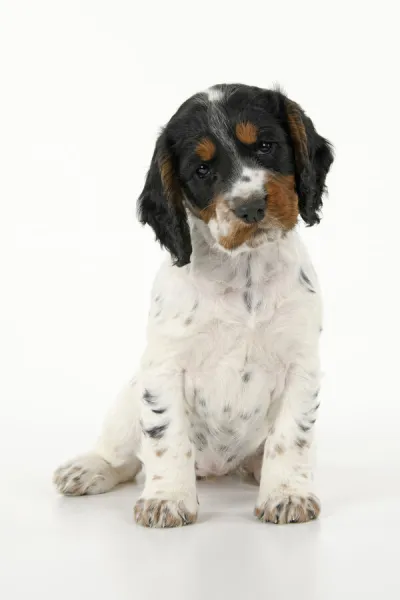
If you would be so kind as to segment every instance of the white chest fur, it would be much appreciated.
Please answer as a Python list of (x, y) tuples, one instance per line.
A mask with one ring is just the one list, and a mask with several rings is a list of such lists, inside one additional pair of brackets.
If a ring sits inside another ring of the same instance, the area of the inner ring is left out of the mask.
[(296, 233), (292, 232), (285, 237), (250, 253), (226, 257), (219, 252), (214, 255), (207, 245), (207, 255), (201, 252), (202, 240), (193, 236), (196, 244), (195, 262), (180, 270), (167, 262), (160, 271), (154, 285), (148, 330), (149, 342), (144, 362), (167, 362), (182, 373), (185, 400), (192, 427), (192, 438), (197, 451), (196, 458), (198, 474), (214, 472), (218, 474), (228, 471), (257, 450), (268, 434), (269, 422), (269, 410), (283, 389), (287, 370), (308, 335), (313, 342), (319, 334), (321, 316), (318, 288), (314, 271)]

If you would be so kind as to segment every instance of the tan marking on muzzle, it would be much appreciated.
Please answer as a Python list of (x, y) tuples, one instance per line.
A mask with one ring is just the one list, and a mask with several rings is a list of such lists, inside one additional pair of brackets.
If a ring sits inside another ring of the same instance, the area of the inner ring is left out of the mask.
[(250, 239), (251, 237), (257, 229), (257, 224), (251, 225), (247, 225), (237, 220), (231, 224), (230, 232), (228, 236), (223, 236), (218, 240), (221, 246), (228, 250), (233, 250), (237, 248)]
[(211, 219), (215, 219), (216, 217), (216, 210), (217, 200), (215, 197), (210, 204), (205, 208), (199, 211), (197, 215), (198, 217), (208, 224)]
[(265, 186), (267, 194), (267, 216), (275, 221), (283, 230), (287, 231), (293, 228), (297, 223), (299, 211), (298, 208), (298, 197), (295, 188), (295, 182), (293, 174), (286, 176), (271, 174)]

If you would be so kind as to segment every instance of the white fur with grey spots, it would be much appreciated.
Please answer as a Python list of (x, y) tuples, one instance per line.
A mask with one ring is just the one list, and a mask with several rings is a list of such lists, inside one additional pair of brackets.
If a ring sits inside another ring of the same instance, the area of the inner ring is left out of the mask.
[(312, 489), (311, 444), (317, 411), (320, 380), (318, 349), (321, 321), (321, 301), (316, 274), (296, 231), (277, 233), (258, 248), (250, 249), (243, 245), (240, 252), (228, 253), (217, 247), (204, 223), (191, 220), (193, 251), (191, 264), (181, 268), (174, 267), (169, 258), (158, 272), (152, 293), (147, 345), (138, 373), (122, 392), (105, 422), (103, 431), (92, 453), (71, 460), (56, 471), (54, 481), (60, 492), (73, 495), (103, 493), (120, 483), (134, 478), (144, 463), (146, 476), (145, 488), (135, 508), (135, 518), (139, 524), (155, 527), (171, 527), (193, 522), (197, 514), (196, 476), (221, 475), (242, 469), (251, 470), (260, 484), (255, 513), (260, 520), (280, 523), (310, 520), (318, 516), (319, 506)]

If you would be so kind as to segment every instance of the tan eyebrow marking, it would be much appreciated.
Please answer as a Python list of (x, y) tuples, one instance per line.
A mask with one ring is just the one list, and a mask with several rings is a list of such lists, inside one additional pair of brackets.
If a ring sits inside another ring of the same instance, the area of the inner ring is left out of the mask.
[(205, 137), (197, 144), (196, 149), (196, 153), (200, 158), (201, 160), (208, 161), (212, 160), (215, 155), (216, 151), (216, 147), (213, 141), (209, 137)]
[(243, 143), (247, 145), (254, 144), (257, 140), (257, 127), (253, 123), (249, 122), (241, 122), (236, 125), (236, 135), (239, 140)]

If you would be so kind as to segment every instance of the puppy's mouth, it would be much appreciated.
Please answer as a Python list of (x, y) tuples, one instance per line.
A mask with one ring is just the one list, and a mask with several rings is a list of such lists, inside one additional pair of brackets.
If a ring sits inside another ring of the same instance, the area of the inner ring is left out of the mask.
[(266, 236), (268, 231), (267, 221), (264, 221), (256, 223), (247, 224), (239, 220), (235, 220), (229, 224), (229, 229), (227, 235), (220, 235), (218, 241), (219, 245), (223, 247), (226, 250), (234, 250), (238, 249), (242, 246), (246, 245), (251, 247), (259, 245)]

